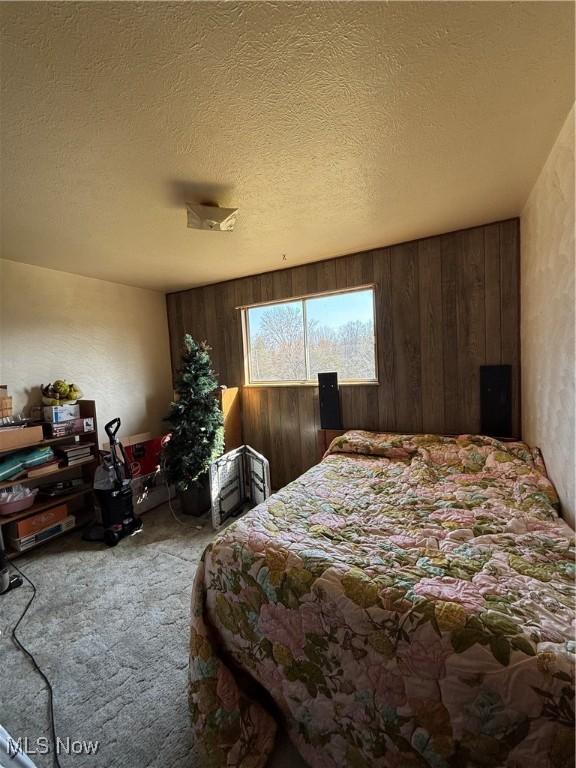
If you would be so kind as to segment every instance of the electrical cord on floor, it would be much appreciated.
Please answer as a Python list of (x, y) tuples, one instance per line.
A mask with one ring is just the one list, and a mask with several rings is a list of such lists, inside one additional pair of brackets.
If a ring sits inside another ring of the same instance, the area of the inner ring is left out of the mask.
[(168, 504), (171, 514), (178, 524), (184, 527), (189, 527), (189, 525), (178, 517), (172, 505), (172, 500), (171, 489), (164, 474), (165, 479), (165, 483), (168, 495)]
[(49, 707), (51, 737), (53, 748), (53, 761), (55, 768), (62, 768), (58, 755), (57, 748), (56, 732), (53, 701), (54, 697), (52, 686), (48, 678), (38, 664), (33, 654), (26, 648), (17, 635), (17, 630), (26, 615), (36, 596), (37, 592), (36, 587), (30, 578), (12, 561), (11, 565), (33, 589), (32, 594), (18, 620), (14, 626), (11, 633), (12, 638), (17, 646), (31, 661), (36, 671), (41, 677), (47, 686)]
[(172, 503), (172, 497), (171, 488), (168, 482), (164, 462), (161, 465), (161, 470), (163, 475), (164, 483), (166, 487), (168, 496), (168, 505), (171, 513), (176, 522), (183, 527), (188, 528), (194, 528), (200, 531), (203, 527), (203, 525), (193, 525), (179, 518), (174, 509)]

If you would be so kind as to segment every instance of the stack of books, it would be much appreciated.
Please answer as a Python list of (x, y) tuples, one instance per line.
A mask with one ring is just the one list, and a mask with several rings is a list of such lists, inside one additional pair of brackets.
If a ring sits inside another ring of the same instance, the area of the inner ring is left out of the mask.
[(39, 465), (31, 467), (27, 469), (27, 478), (30, 479), (43, 476), (44, 475), (50, 474), (59, 468), (59, 462), (57, 458)]
[(73, 444), (58, 446), (55, 450), (64, 462), (64, 465), (69, 467), (84, 463), (92, 460), (92, 447), (89, 445), (85, 445), (74, 443)]

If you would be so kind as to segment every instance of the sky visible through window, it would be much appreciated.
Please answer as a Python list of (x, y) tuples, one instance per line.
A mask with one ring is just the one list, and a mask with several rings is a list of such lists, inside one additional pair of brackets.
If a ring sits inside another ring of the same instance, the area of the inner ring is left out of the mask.
[[(333, 294), (326, 296), (315, 297), (307, 300), (307, 313), (309, 321), (316, 320), (324, 325), (331, 327), (335, 329), (349, 321), (350, 319), (372, 323), (373, 319), (373, 290), (363, 290), (350, 293)], [(258, 307), (250, 308), (250, 326), (252, 333), (259, 333), (262, 319), (276, 304)], [(301, 301), (287, 302), (279, 306), (301, 306)]]
[(338, 294), (313, 298), (307, 301), (307, 315), (309, 323), (314, 321), (335, 329), (351, 321), (356, 321), (373, 323), (373, 290), (367, 290), (350, 293)]
[[(250, 381), (315, 381), (319, 372), (336, 371), (342, 380), (349, 381), (375, 380), (374, 315), (373, 288), (316, 297), (282, 303), (248, 308)], [(304, 331), (304, 316), (307, 321), (306, 335)]]

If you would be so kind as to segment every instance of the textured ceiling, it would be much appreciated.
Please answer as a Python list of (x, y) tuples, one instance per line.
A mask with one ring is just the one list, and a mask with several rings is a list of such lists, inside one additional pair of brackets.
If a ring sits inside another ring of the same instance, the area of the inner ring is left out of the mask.
[[(574, 99), (574, 4), (549, 2), (233, 3), (50, 3), (2, 2), (1, 254), (5, 258), (141, 286), (171, 290), (315, 260), (516, 215), (520, 211)], [(187, 230), (184, 201), (210, 199), (241, 210), (234, 233)]]

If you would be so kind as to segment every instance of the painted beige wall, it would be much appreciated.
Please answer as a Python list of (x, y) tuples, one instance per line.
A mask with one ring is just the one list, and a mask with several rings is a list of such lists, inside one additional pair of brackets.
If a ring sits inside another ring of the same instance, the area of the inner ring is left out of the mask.
[(574, 143), (574, 106), (533, 188), (521, 216), (521, 336), (523, 435), (526, 441), (542, 448), (549, 475), (555, 484), (561, 499), (564, 517), (574, 526), (576, 514), (575, 474), (576, 470), (575, 405), (576, 396), (575, 341)]
[(164, 296), (160, 293), (19, 263), (3, 260), (0, 264), (0, 381), (8, 385), (15, 399), (15, 409), (24, 409), (39, 400), (38, 386), (60, 377), (74, 381), (82, 387), (85, 397), (96, 400), (101, 441), (105, 422), (116, 416), (122, 417), (122, 435), (149, 431), (158, 434), (171, 397), (170, 362), (167, 322)]

